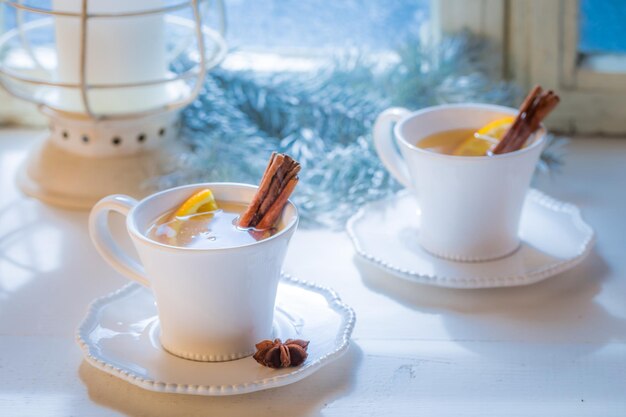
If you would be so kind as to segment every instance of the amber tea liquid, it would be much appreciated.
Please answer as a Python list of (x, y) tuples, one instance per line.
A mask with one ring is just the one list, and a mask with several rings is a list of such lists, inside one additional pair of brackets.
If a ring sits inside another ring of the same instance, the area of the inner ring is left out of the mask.
[(443, 154), (454, 155), (461, 143), (472, 137), (477, 129), (453, 129), (435, 133), (431, 135), (427, 136), (416, 143), (417, 147), (430, 151)]
[(148, 228), (146, 235), (154, 241), (168, 245), (191, 248), (210, 249), (243, 246), (266, 238), (276, 233), (278, 229), (270, 229), (262, 231), (241, 228), (236, 225), (238, 218), (247, 209), (247, 204), (217, 201), (219, 210), (208, 213), (196, 214), (180, 218), (174, 216), (176, 208), (162, 215)]

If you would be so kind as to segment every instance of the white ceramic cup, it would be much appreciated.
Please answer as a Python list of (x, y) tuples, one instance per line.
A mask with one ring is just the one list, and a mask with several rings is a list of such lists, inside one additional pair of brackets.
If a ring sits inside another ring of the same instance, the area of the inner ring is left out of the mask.
[[(250, 202), (257, 187), (249, 185), (229, 183), (206, 183), (178, 187), (154, 194), (138, 202), (131, 197), (120, 195), (107, 196), (93, 207), (89, 220), (89, 229), (92, 241), (99, 252), (118, 272), (152, 289), (156, 300), (161, 330), (160, 339), (163, 347), (172, 354), (185, 358), (201, 361), (226, 361), (248, 356), (254, 352), (255, 343), (272, 337), (274, 305), (282, 265), (290, 239), (297, 227), (298, 216), (296, 207), (289, 201), (282, 214), (281, 229), (274, 236), (250, 244), (234, 247), (203, 249), (169, 246), (150, 239), (144, 234), (160, 215), (178, 206), (197, 190), (210, 187), (217, 201)], [(126, 215), (126, 228), (138, 253), (141, 264), (134, 260), (115, 243), (109, 229), (108, 216), (111, 211)]]
[(501, 117), (517, 115), (517, 109), (493, 105), (473, 104), (455, 104), (431, 107), (414, 112), (401, 108), (391, 108), (381, 113), (376, 120), (373, 131), (374, 142), (378, 155), (389, 172), (404, 186), (413, 190), (421, 211), (418, 241), (425, 250), (439, 257), (460, 261), (483, 261), (503, 257), (515, 251), (519, 245), (518, 229), (522, 208), (532, 175), (545, 142), (545, 131), (543, 127), (530, 140), (526, 147), (514, 152), (492, 156), (476, 157), (453, 156), (429, 151), (415, 146), (419, 141), (432, 134), (452, 129), (477, 128)]

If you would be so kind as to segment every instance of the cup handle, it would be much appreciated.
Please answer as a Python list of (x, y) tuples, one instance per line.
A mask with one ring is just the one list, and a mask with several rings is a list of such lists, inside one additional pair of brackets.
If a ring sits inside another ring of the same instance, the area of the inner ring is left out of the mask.
[(112, 211), (127, 216), (130, 210), (137, 204), (136, 200), (128, 196), (122, 195), (112, 195), (104, 198), (94, 205), (91, 211), (89, 218), (89, 232), (91, 239), (97, 250), (100, 254), (115, 270), (129, 278), (134, 280), (147, 287), (151, 286), (143, 268), (139, 263), (122, 250), (114, 240), (109, 227), (108, 218), (108, 214)]
[(382, 112), (376, 119), (373, 129), (373, 138), (376, 151), (383, 164), (390, 173), (403, 185), (408, 188), (412, 188), (411, 181), (406, 163), (394, 143), (393, 138), (393, 125), (411, 112), (406, 108), (390, 108)]

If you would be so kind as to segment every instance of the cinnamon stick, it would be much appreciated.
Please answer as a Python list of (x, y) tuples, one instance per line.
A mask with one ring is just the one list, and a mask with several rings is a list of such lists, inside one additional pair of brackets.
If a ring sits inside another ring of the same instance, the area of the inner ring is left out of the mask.
[(256, 194), (253, 197), (252, 201), (245, 212), (241, 216), (239, 220), (239, 224), (241, 227), (245, 227), (253, 221), (253, 217), (257, 212), (265, 194), (269, 188), (273, 177), (284, 158), (283, 154), (279, 156), (276, 152), (273, 152), (271, 156), (267, 167), (263, 175)]
[(525, 144), (530, 136), (539, 128), (542, 121), (558, 104), (561, 99), (552, 90), (544, 91), (541, 87), (537, 85), (529, 93), (520, 107), (518, 114), (514, 122), (498, 144), (493, 150), (493, 154), (499, 154), (511, 152), (521, 149)]
[(541, 86), (536, 85), (527, 96), (520, 107), (518, 114), (511, 127), (510, 127), (492, 153), (499, 153), (503, 152), (505, 148), (511, 146), (511, 142), (515, 140), (519, 135), (521, 129), (525, 119), (535, 102), (543, 90)]
[(278, 153), (274, 152), (271, 157), (258, 189), (248, 207), (240, 217), (238, 224), (241, 227), (260, 229), (268, 229), (274, 226), (274, 225), (281, 215), (284, 207), (289, 197), (293, 191), (298, 181), (297, 175), (300, 170), (300, 164), (288, 155)]
[(522, 148), (528, 139), (540, 126), (541, 121), (555, 108), (559, 101), (558, 97), (552, 91), (548, 91), (540, 97), (538, 103), (527, 116), (526, 121), (522, 126), (518, 134), (511, 143), (508, 152), (511, 152)]
[(255, 227), (258, 229), (266, 229), (272, 227), (276, 221), (280, 216), (285, 205), (289, 197), (295, 188), (298, 182), (298, 177), (293, 177), (287, 184), (276, 200), (274, 201), (265, 214)]

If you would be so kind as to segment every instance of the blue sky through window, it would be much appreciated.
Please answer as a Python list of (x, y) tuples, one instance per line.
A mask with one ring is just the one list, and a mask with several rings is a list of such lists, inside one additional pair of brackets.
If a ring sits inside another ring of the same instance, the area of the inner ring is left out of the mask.
[(580, 5), (579, 51), (584, 54), (597, 53), (626, 53), (626, 0), (581, 0)]
[[(429, 0), (343, 0), (339, 1), (317, 0), (225, 0), (228, 24), (227, 40), (230, 47), (241, 49), (278, 50), (284, 49), (329, 48), (357, 47), (369, 50), (378, 50), (396, 46), (405, 38), (416, 36), (429, 17)], [(15, 27), (15, 9), (1, 4), (4, 9), (5, 28)], [(50, 0), (28, 0), (25, 4), (46, 8), (50, 7)], [(38, 17), (26, 12), (26, 21)], [(166, 3), (178, 3), (179, 1), (165, 0)]]
[(346, 0), (338, 1), (316, 0), (225, 0), (229, 24), (227, 40), (234, 48), (273, 49), (357, 47), (372, 50), (379, 50), (395, 46), (406, 37), (416, 36), (422, 26), (429, 18), (429, 0)]

